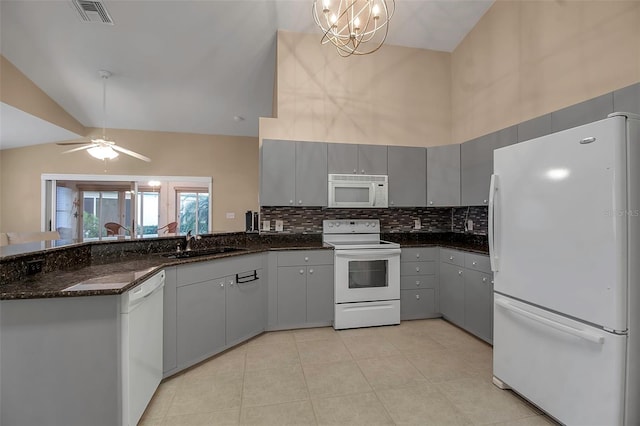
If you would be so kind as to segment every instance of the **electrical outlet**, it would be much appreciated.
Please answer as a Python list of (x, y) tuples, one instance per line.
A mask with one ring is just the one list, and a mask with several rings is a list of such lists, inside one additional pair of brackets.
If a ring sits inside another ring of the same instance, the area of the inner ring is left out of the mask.
[(45, 260), (39, 259), (36, 260), (26, 261), (27, 271), (27, 275), (33, 275), (42, 272), (42, 269), (44, 261)]
[(420, 230), (421, 228), (421, 220), (419, 219), (414, 219), (414, 230)]
[(262, 223), (262, 231), (270, 231), (270, 220), (263, 220)]
[(275, 231), (278, 232), (282, 232), (283, 230), (283, 220), (275, 220)]
[(472, 231), (473, 229), (473, 225), (474, 225), (472, 220), (468, 220), (467, 223), (467, 229), (468, 231)]

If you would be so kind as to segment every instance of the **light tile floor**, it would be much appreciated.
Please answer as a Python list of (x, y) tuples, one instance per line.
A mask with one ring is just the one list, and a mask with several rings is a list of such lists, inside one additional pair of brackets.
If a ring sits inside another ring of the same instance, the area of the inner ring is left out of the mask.
[(442, 319), (404, 321), (400, 326), (381, 327), (336, 331), (330, 327), (265, 333), (162, 383), (141, 420), (141, 425), (226, 425), (249, 424), (275, 425), (338, 424), (363, 425), (388, 424), (441, 425), (492, 424), (532, 426), (556, 424), (538, 410), (511, 392), (497, 389), (492, 383), (492, 347)]

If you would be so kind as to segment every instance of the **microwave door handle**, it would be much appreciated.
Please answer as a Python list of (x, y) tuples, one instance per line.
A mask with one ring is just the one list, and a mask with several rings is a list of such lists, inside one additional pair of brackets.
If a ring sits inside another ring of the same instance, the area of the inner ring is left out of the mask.
[(370, 185), (371, 187), (371, 191), (370, 204), (369, 202), (370, 207), (371, 207), (375, 206), (376, 200), (376, 184), (372, 182)]

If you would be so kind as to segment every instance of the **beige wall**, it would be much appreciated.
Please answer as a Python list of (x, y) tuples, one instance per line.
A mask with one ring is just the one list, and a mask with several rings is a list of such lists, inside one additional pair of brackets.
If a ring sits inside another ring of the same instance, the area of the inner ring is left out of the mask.
[(529, 1), (499, 0), (488, 11), (452, 54), (452, 142), (462, 142), (597, 96), (640, 81), (640, 1)]
[(0, 101), (77, 134), (83, 135), (86, 131), (85, 127), (69, 114), (38, 87), (10, 62), (0, 54)]
[[(120, 145), (150, 157), (153, 162), (147, 163), (121, 154), (116, 160), (107, 162), (106, 173), (124, 175), (204, 176), (213, 176), (213, 231), (244, 231), (244, 211), (256, 210), (258, 205), (258, 138), (107, 129), (107, 135)], [(0, 182), (2, 198), (0, 206), (0, 232), (19, 231), (32, 231), (40, 229), (40, 179), (42, 173), (74, 173), (97, 174), (105, 173), (104, 163), (91, 157), (85, 152), (62, 154), (68, 148), (50, 143), (22, 148), (0, 150)], [(235, 212), (235, 219), (226, 219), (226, 212)], [(90, 135), (98, 135), (102, 130), (90, 128)]]
[(303, 34), (279, 31), (277, 45), (276, 118), (261, 118), (260, 123), (260, 138), (418, 146), (449, 144), (451, 123), (450, 84), (450, 53), (386, 45), (372, 55), (343, 58), (329, 45), (321, 45), (319, 34)]

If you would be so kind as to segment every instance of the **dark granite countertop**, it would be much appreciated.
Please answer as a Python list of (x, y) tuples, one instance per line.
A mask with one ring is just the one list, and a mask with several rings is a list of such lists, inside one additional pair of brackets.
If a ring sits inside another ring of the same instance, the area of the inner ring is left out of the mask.
[[(322, 245), (321, 234), (291, 234), (268, 235), (231, 233), (213, 236), (197, 242), (196, 249), (223, 246), (238, 247), (244, 249), (239, 251), (188, 258), (169, 258), (162, 255), (174, 250), (176, 239), (169, 239), (154, 241), (130, 241), (113, 244), (75, 244), (66, 251), (59, 248), (23, 256), (25, 260), (17, 261), (10, 256), (15, 263), (1, 271), (4, 282), (0, 286), (0, 300), (87, 296), (116, 295), (126, 292), (165, 267), (264, 252), (270, 250), (293, 250), (332, 249)], [(414, 247), (437, 246), (484, 254), (488, 254), (486, 237), (445, 233), (390, 233), (382, 235), (382, 239), (399, 243), (403, 247)], [(16, 276), (24, 263), (44, 256), (44, 273), (26, 276), (20, 275), (17, 279), (9, 280), (4, 277)], [(108, 287), (94, 290), (64, 291), (68, 288), (81, 283), (113, 283), (115, 288)], [(47, 256), (54, 256), (50, 261)]]

